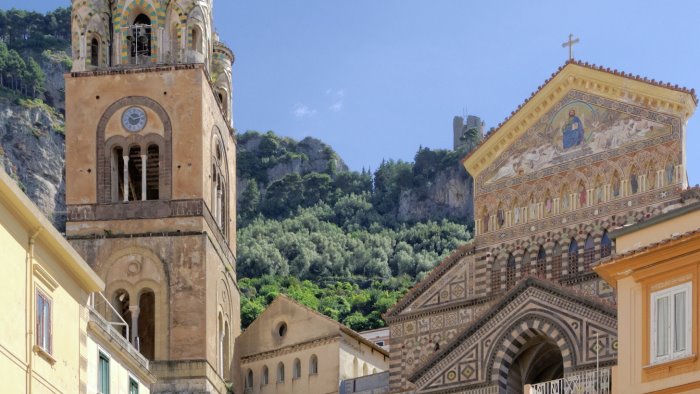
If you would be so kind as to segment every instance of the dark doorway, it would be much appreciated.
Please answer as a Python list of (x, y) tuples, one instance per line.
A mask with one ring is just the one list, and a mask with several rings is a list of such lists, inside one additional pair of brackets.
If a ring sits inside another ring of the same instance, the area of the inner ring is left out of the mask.
[(542, 334), (534, 337), (521, 346), (510, 367), (508, 374), (508, 379), (507, 394), (523, 394), (523, 385), (545, 382), (558, 379), (563, 378), (563, 359), (560, 350), (554, 341), (548, 337)]

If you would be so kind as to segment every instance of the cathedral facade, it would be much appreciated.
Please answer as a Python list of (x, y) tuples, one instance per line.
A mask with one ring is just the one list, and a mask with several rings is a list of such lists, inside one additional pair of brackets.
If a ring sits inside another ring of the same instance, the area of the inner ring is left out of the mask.
[(67, 239), (106, 283), (105, 295), (121, 316), (109, 316), (112, 312), (104, 307), (106, 316), (123, 319), (127, 324), (122, 333), (150, 362), (150, 368), (157, 379), (152, 392), (227, 392), (226, 382), (234, 381), (234, 340), (240, 333), (240, 300), (236, 281), (235, 136), (231, 116), (231, 72), (234, 54), (216, 38), (212, 25), (212, 0), (75, 0), (72, 9), (72, 34), (73, 70), (66, 77), (66, 199), (68, 208)]
[(442, 262), (385, 315), (391, 334), (390, 384), (393, 392), (428, 392), (519, 393), (525, 385), (579, 375), (616, 364), (618, 343), (615, 291), (591, 269), (614, 251), (615, 245), (608, 232), (614, 228), (651, 219), (677, 206), (686, 185), (684, 133), (687, 121), (694, 111), (698, 100), (693, 91), (570, 60), (462, 161), (474, 180), (475, 239)]

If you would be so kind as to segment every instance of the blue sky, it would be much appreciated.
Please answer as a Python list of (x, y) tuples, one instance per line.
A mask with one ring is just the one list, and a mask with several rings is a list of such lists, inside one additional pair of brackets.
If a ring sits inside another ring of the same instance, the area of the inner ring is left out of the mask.
[[(373, 0), (334, 1), (330, 0), (251, 0), (245, 1), (215, 0), (214, 7), (217, 31), (237, 55), (234, 70), (234, 113), (237, 130), (270, 130), (299, 139), (310, 134), (329, 143), (353, 169), (376, 168), (383, 158), (411, 160), (420, 145), (435, 148), (451, 148), (452, 117), (467, 112), (481, 116), (489, 127), (497, 125), (566, 60), (568, 52), (560, 46), (571, 32), (582, 39), (573, 52), (577, 59), (684, 86), (700, 88), (700, 1), (553, 1)], [(687, 142), (690, 184), (700, 183), (700, 112), (688, 124)], [(64, 0), (0, 0), (0, 8), (20, 7), (43, 11), (70, 3)]]

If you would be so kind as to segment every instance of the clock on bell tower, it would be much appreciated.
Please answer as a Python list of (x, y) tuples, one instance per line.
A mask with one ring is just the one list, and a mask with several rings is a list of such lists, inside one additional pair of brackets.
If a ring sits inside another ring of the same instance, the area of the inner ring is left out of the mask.
[[(227, 383), (237, 383), (233, 365), (234, 339), (240, 332), (240, 317), (235, 258), (236, 242), (236, 142), (231, 116), (231, 104), (233, 54), (212, 31), (212, 0), (73, 0), (72, 35), (73, 71), (66, 75), (66, 197), (68, 208), (67, 239), (106, 283), (105, 296), (129, 325), (129, 340), (150, 362), (151, 370), (158, 379), (151, 392), (187, 391), (225, 393)], [(112, 319), (106, 307), (101, 312)]]

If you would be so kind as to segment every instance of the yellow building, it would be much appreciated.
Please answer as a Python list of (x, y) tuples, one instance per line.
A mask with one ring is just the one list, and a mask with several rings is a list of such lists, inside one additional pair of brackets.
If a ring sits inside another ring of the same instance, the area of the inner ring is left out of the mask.
[(4, 301), (3, 312), (0, 316), (0, 375), (2, 379), (2, 393), (69, 393), (84, 392), (87, 384), (87, 365), (82, 361), (86, 356), (88, 340), (87, 331), (89, 316), (87, 307), (90, 293), (101, 290), (105, 287), (102, 281), (17, 186), (7, 174), (0, 170), (0, 250), (2, 254), (2, 274), (0, 278), (0, 296)]
[(682, 204), (657, 217), (612, 232), (611, 237), (615, 238), (618, 254), (608, 261), (594, 269), (618, 291), (618, 332), (619, 344), (617, 366), (613, 374), (613, 393), (700, 393), (700, 361), (697, 356), (700, 339), (698, 277), (700, 268), (700, 189), (685, 191), (682, 195)]
[(374, 374), (388, 370), (388, 352), (347, 327), (280, 294), (270, 305), (248, 328), (236, 341), (237, 351), (240, 355), (241, 373), (244, 379), (244, 393), (278, 394), (295, 393), (311, 394), (316, 393), (338, 393), (340, 382), (344, 380)]

